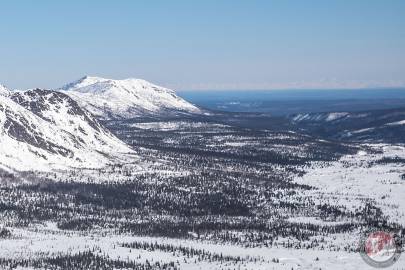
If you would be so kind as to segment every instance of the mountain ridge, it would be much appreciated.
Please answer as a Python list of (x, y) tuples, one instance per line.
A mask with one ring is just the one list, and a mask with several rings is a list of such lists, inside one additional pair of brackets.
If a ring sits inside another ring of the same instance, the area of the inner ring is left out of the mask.
[(313, 113), (294, 114), (287, 117), (293, 125), (313, 135), (320, 136), (330, 139), (347, 141), (366, 142), (378, 142), (401, 143), (405, 143), (405, 139), (403, 135), (405, 132), (405, 108), (398, 108), (394, 109), (371, 110), (356, 112), (335, 112)]
[(56, 169), (83, 168), (99, 168), (119, 160), (128, 154), (133, 154), (133, 150), (101, 125), (91, 114), (84, 110), (72, 99), (63, 93), (46, 90), (37, 89), (20, 92), (14, 92), (8, 97), (0, 95), (0, 167), (20, 171), (34, 170), (43, 171), (48, 171)]

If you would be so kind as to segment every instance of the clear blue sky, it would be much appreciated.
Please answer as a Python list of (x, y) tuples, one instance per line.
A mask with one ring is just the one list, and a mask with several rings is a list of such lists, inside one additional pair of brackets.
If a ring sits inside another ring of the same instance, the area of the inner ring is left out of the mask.
[(12, 88), (56, 87), (87, 74), (112, 78), (136, 77), (179, 89), (300, 88), (390, 86), (405, 85), (405, 1), (386, 0), (292, 1), (251, 0), (239, 1), (212, 0), (166, 1), (144, 0), (90, 1), (2, 0), (0, 4), (0, 82)]

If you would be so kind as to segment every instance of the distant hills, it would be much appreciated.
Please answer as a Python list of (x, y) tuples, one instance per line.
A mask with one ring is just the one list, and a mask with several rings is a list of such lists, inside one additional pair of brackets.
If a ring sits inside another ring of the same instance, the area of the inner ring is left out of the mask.
[(288, 118), (292, 121), (293, 125), (299, 127), (300, 129), (313, 135), (320, 136), (328, 139), (348, 141), (365, 142), (378, 142), (401, 143), (405, 143), (405, 108), (396, 108), (398, 109), (374, 110), (358, 112), (337, 112), (311, 113), (290, 115)]

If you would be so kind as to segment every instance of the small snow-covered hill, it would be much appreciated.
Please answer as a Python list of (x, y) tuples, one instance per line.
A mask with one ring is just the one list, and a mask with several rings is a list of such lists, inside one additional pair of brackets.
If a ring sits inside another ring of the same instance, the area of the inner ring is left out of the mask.
[(0, 168), (4, 168), (21, 171), (32, 170), (46, 171), (56, 169), (64, 169), (73, 167), (88, 168), (98, 168), (118, 160), (125, 154), (133, 152), (130, 148), (98, 123), (96, 119), (88, 112), (80, 108), (78, 104), (68, 96), (63, 93), (36, 89), (23, 92), (14, 92), (8, 97), (0, 95)]
[(98, 118), (103, 119), (125, 119), (143, 116), (151, 116), (191, 114), (198, 114), (202, 112), (199, 108), (176, 95), (174, 91), (161, 87), (140, 79), (134, 79), (116, 80), (86, 76), (72, 83), (70, 83), (58, 90), (68, 95), (78, 102), (81, 106), (85, 108)]

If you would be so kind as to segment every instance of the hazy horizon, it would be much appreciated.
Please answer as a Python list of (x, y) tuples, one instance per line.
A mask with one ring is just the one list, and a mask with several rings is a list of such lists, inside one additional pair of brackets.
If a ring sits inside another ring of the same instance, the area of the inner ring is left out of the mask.
[(144, 79), (160, 85), (178, 90), (221, 89), (284, 89), (405, 87), (405, 2), (396, 0), (390, 1), (274, 1), (210, 1), (192, 2), (179, 0), (173, 1), (79, 1), (27, 1), (3, 1), (0, 13), (0, 34), (2, 38), (0, 54), (0, 82), (12, 89), (41, 88), (56, 88), (86, 75), (120, 79), (132, 77)]

